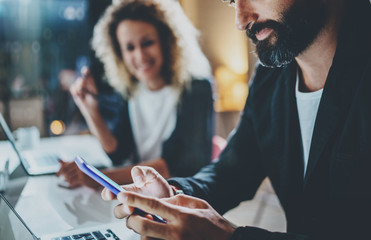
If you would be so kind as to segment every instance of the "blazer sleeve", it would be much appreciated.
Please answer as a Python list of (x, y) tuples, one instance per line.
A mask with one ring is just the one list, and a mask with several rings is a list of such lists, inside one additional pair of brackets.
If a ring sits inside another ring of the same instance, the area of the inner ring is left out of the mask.
[[(257, 189), (266, 175), (264, 168), (263, 163), (260, 159), (260, 155), (251, 119), (250, 100), (248, 99), (240, 121), (237, 127), (232, 134), (225, 149), (221, 154), (218, 161), (205, 167), (193, 177), (183, 178), (174, 178), (169, 180), (170, 184), (177, 186), (182, 189), (186, 194), (195, 196), (204, 199), (212, 205), (218, 212), (223, 213), (232, 208), (238, 205), (241, 201), (253, 198)], [(251, 97), (252, 91), (249, 92)]]
[[(255, 120), (256, 112), (260, 106), (256, 99), (258, 95), (256, 92), (260, 88), (262, 83), (258, 80), (253, 84), (238, 126), (231, 135), (226, 148), (221, 154), (218, 161), (202, 168), (198, 173), (191, 177), (183, 178), (172, 178), (168, 180), (169, 184), (174, 185), (183, 190), (185, 194), (194, 196), (206, 200), (216, 210), (221, 214), (235, 207), (242, 201), (251, 200), (254, 196), (263, 179), (267, 176), (267, 171), (268, 167), (261, 157), (264, 150), (260, 148), (257, 139)], [(231, 239), (234, 240), (243, 240), (247, 239), (252, 240), (268, 239), (275, 240), (315, 240), (302, 234), (272, 232), (259, 228), (246, 226), (237, 228)]]
[(178, 110), (176, 127), (170, 137), (163, 143), (162, 156), (168, 166), (171, 176), (176, 176), (181, 177), (190, 176), (194, 174), (211, 161), (211, 153), (213, 130), (214, 129), (213, 118), (214, 113), (213, 108), (212, 90), (210, 81), (206, 80), (193, 80), (190, 89), (185, 89), (182, 94), (179, 104)]
[(259, 240), (263, 239), (276, 240), (314, 240), (307, 236), (299, 234), (289, 233), (271, 232), (260, 228), (252, 227), (240, 227), (235, 230), (235, 231), (231, 239), (229, 240)]

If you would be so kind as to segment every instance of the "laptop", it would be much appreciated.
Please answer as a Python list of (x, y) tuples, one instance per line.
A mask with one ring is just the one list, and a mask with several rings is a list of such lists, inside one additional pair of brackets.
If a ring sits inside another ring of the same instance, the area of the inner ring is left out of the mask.
[(7, 139), (10, 143), (27, 174), (35, 176), (35, 175), (54, 174), (60, 169), (59, 159), (66, 161), (72, 161), (76, 155), (80, 155), (89, 161), (89, 163), (98, 168), (108, 167), (112, 165), (111, 161), (102, 148), (98, 140), (94, 137), (90, 135), (84, 135), (62, 136), (45, 138), (41, 139), (39, 147), (31, 149), (21, 149), (18, 147), (13, 135), (7, 123), (0, 112), (0, 125)]
[(116, 222), (111, 223), (97, 227), (87, 227), (71, 231), (40, 236), (35, 235), (26, 223), (5, 197), (4, 195), (0, 193), (0, 239), (13, 240), (80, 240), (84, 239), (97, 240), (118, 240), (122, 239), (127, 240), (139, 240), (140, 236), (136, 234), (132, 231), (126, 228), (124, 221)]

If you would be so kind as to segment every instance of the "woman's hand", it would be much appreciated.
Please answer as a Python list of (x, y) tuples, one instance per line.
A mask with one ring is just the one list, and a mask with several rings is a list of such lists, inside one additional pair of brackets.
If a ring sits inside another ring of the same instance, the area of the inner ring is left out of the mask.
[(100, 185), (80, 170), (75, 162), (65, 162), (61, 160), (60, 161), (61, 166), (60, 168), (56, 175), (59, 176), (63, 176), (65, 180), (69, 185), (70, 188), (74, 188), (78, 187), (82, 185), (95, 189), (100, 187)]
[[(206, 201), (193, 197), (181, 194), (170, 198), (160, 199), (132, 192), (124, 192), (118, 194), (117, 198), (122, 203), (115, 210), (115, 216), (119, 218), (126, 216), (132, 212), (134, 207), (142, 210), (150, 214), (154, 214), (166, 219), (167, 223), (165, 224), (153, 221), (149, 217), (145, 217), (137, 215), (130, 215), (127, 221), (127, 227), (142, 235), (142, 239), (151, 239), (155, 238), (172, 240), (189, 239), (195, 240), (202, 239), (221, 239), (225, 240), (230, 239), (235, 229), (232, 225), (212, 208)], [(130, 206), (129, 208), (123, 206)]]
[(70, 87), (70, 92), (73, 98), (75, 103), (79, 108), (85, 119), (90, 116), (93, 116), (98, 113), (98, 103), (97, 98), (98, 94), (98, 90), (94, 81), (94, 78), (91, 76), (90, 71), (87, 67), (81, 69), (82, 77), (79, 77)]

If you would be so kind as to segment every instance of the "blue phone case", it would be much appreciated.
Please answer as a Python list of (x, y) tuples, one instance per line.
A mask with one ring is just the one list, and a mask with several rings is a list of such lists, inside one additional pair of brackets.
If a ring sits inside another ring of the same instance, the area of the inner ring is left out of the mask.
[[(97, 182), (103, 186), (109, 189), (112, 193), (116, 195), (120, 192), (122, 192), (127, 191), (124, 189), (119, 185), (113, 181), (100, 171), (90, 164), (85, 161), (84, 159), (77, 155), (74, 159), (80, 170), (82, 171)], [(133, 214), (136, 214), (141, 216), (145, 216), (148, 214), (141, 209), (135, 208)], [(162, 223), (166, 223), (166, 221), (162, 218), (156, 215), (151, 215), (154, 221), (160, 222)]]
[(82, 171), (97, 182), (103, 186), (107, 188), (113, 193), (116, 195), (120, 192), (124, 192), (125, 190), (120, 186), (105, 175), (93, 166), (87, 162), (79, 156), (75, 156), (75, 161), (81, 171)]

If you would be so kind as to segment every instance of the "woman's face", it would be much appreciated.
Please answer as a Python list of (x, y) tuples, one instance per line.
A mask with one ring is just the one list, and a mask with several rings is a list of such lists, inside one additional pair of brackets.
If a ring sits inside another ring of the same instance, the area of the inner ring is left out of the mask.
[(156, 29), (153, 25), (142, 21), (124, 20), (118, 26), (116, 31), (118, 42), (119, 43), (123, 60), (130, 73), (140, 81), (146, 83), (150, 90), (155, 90), (162, 88), (165, 84), (165, 82), (161, 75), (163, 60), (162, 50), (158, 33)]

